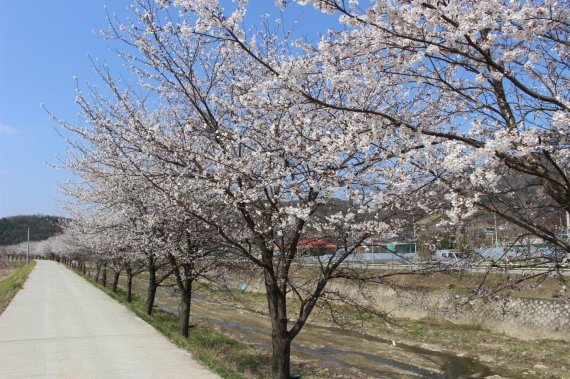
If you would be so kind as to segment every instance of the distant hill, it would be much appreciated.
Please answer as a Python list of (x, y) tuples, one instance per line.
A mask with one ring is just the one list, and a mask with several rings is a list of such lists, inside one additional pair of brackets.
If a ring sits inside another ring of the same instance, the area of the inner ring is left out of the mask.
[(62, 232), (61, 222), (66, 218), (52, 216), (38, 215), (34, 215), (28, 216), (20, 215), (10, 217), (0, 218), (0, 245), (10, 245), (19, 243), (27, 240), (27, 228), (30, 228), (30, 241), (40, 241)]

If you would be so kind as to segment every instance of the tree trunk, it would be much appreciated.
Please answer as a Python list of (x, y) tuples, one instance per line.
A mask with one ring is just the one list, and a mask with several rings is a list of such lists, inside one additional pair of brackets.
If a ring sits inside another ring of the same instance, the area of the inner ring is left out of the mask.
[(112, 289), (113, 292), (116, 292), (118, 285), (119, 280), (121, 272), (121, 270), (116, 270), (118, 271), (115, 271), (113, 280)]
[(106, 264), (103, 265), (102, 278), (102, 283), (103, 287), (106, 287), (107, 283), (107, 268)]
[(128, 267), (126, 271), (127, 273), (127, 291), (126, 299), (129, 304), (132, 300), (132, 287), (133, 277), (132, 268)]
[(96, 265), (96, 272), (95, 281), (98, 282), (99, 282), (101, 271), (101, 265), (102, 264), (98, 263)]
[(153, 281), (149, 280), (147, 295), (146, 308), (146, 314), (151, 315), (153, 310), (154, 302), (157, 289), (157, 285)]
[(188, 337), (189, 335), (189, 322), (191, 303), (192, 280), (186, 278), (185, 289), (180, 289), (181, 295), (181, 300), (179, 312), (179, 332), (181, 336)]
[(288, 331), (288, 326), (286, 298), (284, 291), (280, 291), (279, 287), (266, 271), (265, 279), (265, 283), (270, 316), (272, 325), (272, 375), (273, 379), (290, 379), (290, 350), (291, 340)]
[(290, 379), (290, 352), (291, 342), (288, 337), (279, 334), (272, 333), (272, 375), (273, 379)]
[(149, 266), (148, 264), (149, 276), (148, 287), (146, 303), (146, 312), (149, 316), (152, 314), (155, 297), (157, 289), (156, 276), (156, 268), (154, 264), (154, 259), (151, 255), (149, 258)]

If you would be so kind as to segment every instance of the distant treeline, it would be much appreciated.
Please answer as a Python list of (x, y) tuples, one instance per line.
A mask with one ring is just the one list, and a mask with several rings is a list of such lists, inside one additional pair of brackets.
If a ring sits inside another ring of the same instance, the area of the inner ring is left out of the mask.
[(27, 229), (30, 228), (30, 241), (40, 241), (62, 232), (61, 222), (66, 218), (52, 216), (38, 215), (25, 216), (20, 215), (4, 218), (0, 218), (0, 245), (10, 245), (19, 243), (27, 240)]

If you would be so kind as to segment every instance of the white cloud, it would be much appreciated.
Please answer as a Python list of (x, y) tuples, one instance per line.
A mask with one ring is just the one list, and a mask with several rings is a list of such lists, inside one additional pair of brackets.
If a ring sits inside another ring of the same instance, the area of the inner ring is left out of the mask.
[(0, 123), (0, 135), (9, 135), (17, 133), (18, 131), (17, 129)]

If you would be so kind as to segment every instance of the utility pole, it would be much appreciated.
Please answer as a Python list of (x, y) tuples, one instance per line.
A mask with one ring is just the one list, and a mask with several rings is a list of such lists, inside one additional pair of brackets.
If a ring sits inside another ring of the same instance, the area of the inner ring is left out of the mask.
[(28, 226), (27, 231), (27, 249), (26, 264), (29, 264), (29, 249), (30, 235), (30, 231)]

